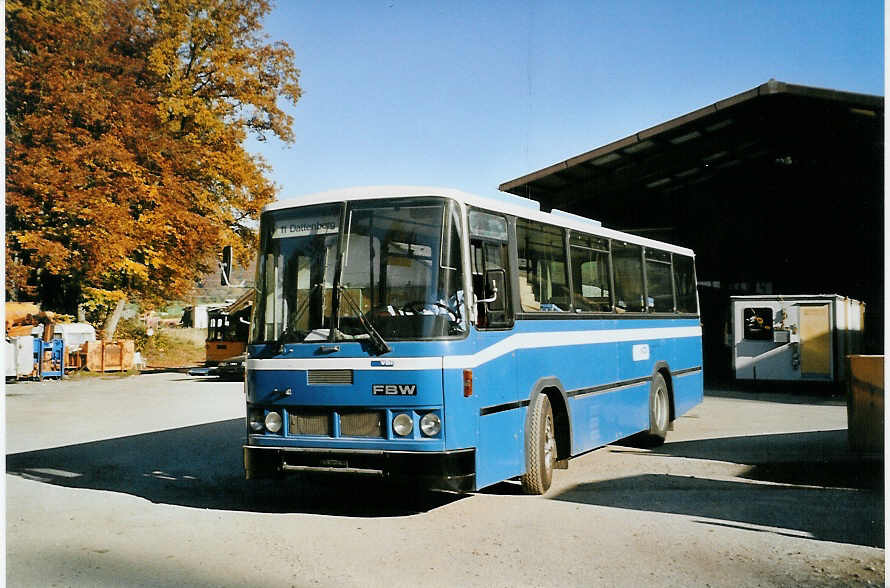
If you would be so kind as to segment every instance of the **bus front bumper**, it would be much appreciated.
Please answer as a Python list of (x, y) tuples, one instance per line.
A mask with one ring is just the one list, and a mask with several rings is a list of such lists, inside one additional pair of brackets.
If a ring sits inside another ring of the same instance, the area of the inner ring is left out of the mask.
[(475, 489), (475, 453), (473, 449), (433, 452), (276, 447), (243, 445), (245, 475), (246, 479), (280, 476), (287, 473), (321, 473), (363, 475), (379, 477), (389, 480), (417, 484), (426, 488), (456, 491), (471, 491)]

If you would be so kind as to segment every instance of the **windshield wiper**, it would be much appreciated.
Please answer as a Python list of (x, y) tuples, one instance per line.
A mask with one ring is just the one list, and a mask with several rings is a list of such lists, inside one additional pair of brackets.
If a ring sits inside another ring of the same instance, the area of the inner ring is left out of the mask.
[(367, 333), (374, 349), (377, 355), (381, 355), (392, 351), (391, 347), (383, 338), (370, 322), (367, 320), (356, 302), (342, 285), (338, 285), (337, 287), (342, 299), (345, 299), (352, 308), (362, 326)]

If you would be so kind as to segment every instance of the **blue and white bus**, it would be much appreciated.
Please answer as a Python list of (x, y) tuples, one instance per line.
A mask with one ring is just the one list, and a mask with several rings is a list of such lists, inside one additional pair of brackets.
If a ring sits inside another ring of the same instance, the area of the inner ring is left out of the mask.
[(539, 495), (549, 489), (554, 469), (567, 468), (569, 458), (636, 433), (655, 444), (662, 442), (674, 419), (701, 402), (703, 393), (701, 333), (692, 250), (604, 228), (601, 223), (559, 211), (543, 213), (533, 201), (488, 199), (449, 189), (412, 187), (372, 187), (327, 192), (267, 205), (261, 216), (255, 303), (247, 358), (245, 472), (248, 479), (297, 472), (335, 472), (414, 480), (430, 487), (470, 492), (518, 476), (526, 492)]

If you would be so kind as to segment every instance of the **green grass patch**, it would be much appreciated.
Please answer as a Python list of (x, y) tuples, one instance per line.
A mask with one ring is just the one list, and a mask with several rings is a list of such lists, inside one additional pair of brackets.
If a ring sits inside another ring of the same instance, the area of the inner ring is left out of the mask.
[(159, 331), (148, 337), (141, 352), (147, 367), (189, 367), (203, 364), (205, 357), (205, 348), (203, 342), (199, 345), (192, 342), (175, 339), (161, 331)]
[(115, 339), (134, 339), (135, 350), (142, 354), (143, 360), (148, 368), (169, 368), (190, 367), (203, 364), (205, 358), (204, 333), (197, 337), (191, 332), (187, 338), (180, 333), (171, 333), (165, 329), (158, 329), (149, 334), (144, 325), (133, 319), (120, 321)]

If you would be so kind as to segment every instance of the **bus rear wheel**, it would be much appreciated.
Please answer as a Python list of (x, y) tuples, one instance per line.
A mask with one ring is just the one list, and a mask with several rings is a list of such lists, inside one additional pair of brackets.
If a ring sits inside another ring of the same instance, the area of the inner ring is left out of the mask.
[(539, 495), (546, 493), (551, 485), (557, 450), (552, 409), (548, 398), (544, 393), (537, 395), (532, 406), (526, 440), (526, 473), (520, 477), (523, 490), (526, 494)]
[(646, 445), (650, 447), (657, 447), (664, 443), (667, 433), (670, 421), (670, 398), (666, 382), (661, 374), (656, 374), (653, 378), (650, 393), (650, 425), (646, 441)]

